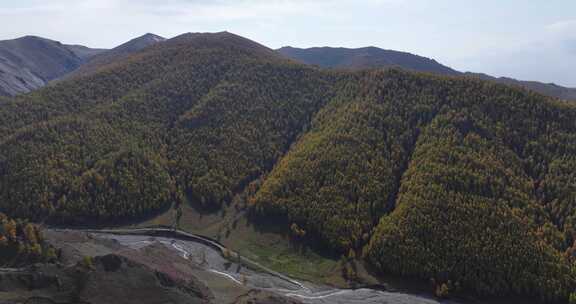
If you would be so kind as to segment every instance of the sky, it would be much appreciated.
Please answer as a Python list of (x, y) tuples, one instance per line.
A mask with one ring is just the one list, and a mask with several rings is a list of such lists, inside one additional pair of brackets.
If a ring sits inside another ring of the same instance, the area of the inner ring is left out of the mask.
[(60, 41), (69, 44), (80, 44), (92, 47), (110, 48), (149, 32), (169, 38), (187, 32), (216, 32), (225, 30), (249, 38), (272, 48), (285, 46), (306, 47), (322, 46), (349, 47), (375, 46), (387, 49), (405, 51), (432, 58), (457, 70), (478, 72), (521, 79), (555, 83), (576, 88), (576, 0), (490, 0), (474, 1), (452, 0), (143, 0), (0, 0), (0, 40), (10, 39), (26, 35), (35, 35)]

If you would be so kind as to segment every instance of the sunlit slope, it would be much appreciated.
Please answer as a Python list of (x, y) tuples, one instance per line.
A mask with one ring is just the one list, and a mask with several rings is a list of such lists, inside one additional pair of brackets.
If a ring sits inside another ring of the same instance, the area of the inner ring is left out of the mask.
[(366, 251), (370, 261), (383, 270), (401, 274), (457, 282), (462, 287), (485, 295), (514, 293), (535, 295), (548, 299), (564, 296), (571, 291), (574, 278), (570, 264), (556, 251), (546, 241), (543, 229), (548, 229), (549, 218), (535, 198), (532, 179), (523, 172), (521, 159), (499, 140), (487, 134), (481, 135), (483, 129), (470, 121), (463, 125), (461, 113), (453, 112), (438, 117), (419, 139), (410, 167), (403, 177), (396, 210), (381, 220)]
[(567, 296), (575, 284), (570, 262), (561, 255), (573, 242), (573, 214), (567, 206), (573, 206), (574, 185), (572, 156), (576, 151), (574, 108), (552, 102), (541, 96), (503, 86), (465, 79), (438, 78), (395, 71), (383, 72), (363, 72), (338, 92), (339, 96), (315, 118), (313, 127), (275, 167), (254, 198), (255, 208), (262, 214), (283, 215), (313, 238), (317, 238), (345, 253), (367, 246), (364, 251), (370, 262), (382, 271), (434, 279), (441, 283), (449, 280), (465, 289), (488, 295), (513, 293), (537, 295), (547, 299)]

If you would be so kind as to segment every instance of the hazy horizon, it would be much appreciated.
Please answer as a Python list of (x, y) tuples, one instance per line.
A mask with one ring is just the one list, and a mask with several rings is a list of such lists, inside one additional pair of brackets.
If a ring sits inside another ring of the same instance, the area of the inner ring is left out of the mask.
[(514, 0), (504, 1), (493, 0), (471, 3), (452, 0), (361, 0), (357, 1), (331, 0), (235, 0), (167, 0), (160, 4), (151, 0), (22, 0), (17, 2), (0, 4), (0, 17), (8, 26), (0, 27), (0, 41), (28, 35), (34, 35), (56, 40), (68, 44), (79, 44), (97, 48), (110, 48), (149, 32), (169, 38), (185, 32), (216, 32), (225, 30), (256, 41), (274, 49), (284, 46), (307, 48), (325, 46), (355, 48), (369, 46), (408, 52), (434, 59), (443, 64), (461, 71), (469, 71), (526, 80), (532, 80), (572, 87), (576, 87), (574, 76), (576, 65), (576, 1), (561, 0), (551, 3)]

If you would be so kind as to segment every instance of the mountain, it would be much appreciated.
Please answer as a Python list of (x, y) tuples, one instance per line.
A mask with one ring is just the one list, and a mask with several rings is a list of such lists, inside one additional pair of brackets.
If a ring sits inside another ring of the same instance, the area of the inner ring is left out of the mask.
[(80, 45), (66, 45), (66, 48), (70, 50), (85, 62), (98, 55), (106, 52), (108, 50), (104, 49), (95, 49)]
[(509, 85), (517, 86), (526, 88), (545, 95), (562, 99), (567, 100), (576, 100), (576, 88), (572, 88), (564, 87), (557, 85), (553, 83), (545, 83), (533, 81), (523, 81), (510, 78), (504, 77), (497, 78), (492, 76), (480, 73), (472, 73), (468, 72), (464, 75), (471, 77), (475, 77), (486, 80), (489, 80)]
[(9, 96), (28, 92), (43, 86), (50, 81), (62, 76), (77, 68), (93, 56), (102, 52), (104, 50), (94, 49), (90, 49), (86, 47), (74, 45), (65, 45), (59, 42), (33, 36), (28, 36), (11, 40), (0, 41), (0, 95)]
[(66, 76), (66, 78), (89, 74), (94, 72), (101, 67), (114, 62), (115, 61), (120, 60), (125, 57), (157, 43), (165, 41), (167, 39), (154, 34), (149, 33), (133, 39), (119, 46), (107, 51), (98, 54), (89, 60), (86, 64), (82, 65), (79, 69)]
[(433, 282), (441, 292), (468, 293), (485, 296), (521, 295), (548, 301), (566, 301), (576, 288), (576, 274), (574, 266), (576, 212), (574, 196), (576, 192), (576, 107), (529, 91), (474, 78), (441, 76), (394, 69), (334, 71), (296, 63), (255, 42), (227, 32), (185, 34), (139, 51), (85, 76), (66, 80), (0, 104), (0, 209), (9, 216), (56, 224), (108, 224), (126, 220), (143, 220), (188, 203), (204, 213), (223, 212), (228, 204), (246, 212), (251, 223), (265, 222), (304, 245), (315, 244), (348, 259), (363, 260), (375, 274), (396, 274)]
[(463, 73), (452, 69), (439, 63), (434, 60), (408, 53), (381, 49), (372, 47), (354, 49), (342, 48), (333, 48), (327, 47), (303, 49), (290, 47), (283, 47), (277, 51), (287, 57), (303, 63), (320, 66), (326, 68), (334, 68), (357, 69), (380, 67), (397, 67), (415, 71), (434, 73), (444, 75), (462, 75), (489, 80), (509, 85), (514, 85), (533, 90), (545, 95), (566, 100), (576, 100), (576, 88), (567, 88), (550, 83), (550, 84), (532, 81), (523, 81), (504, 77), (500, 78), (493, 77), (485, 74), (475, 73)]
[(90, 74), (99, 68), (152, 45), (165, 40), (165, 38), (152, 34), (146, 34), (140, 37), (131, 40), (111, 50), (93, 49), (78, 45), (67, 45), (54, 41), (38, 37), (28, 36), (12, 40), (0, 41), (0, 96), (11, 96), (32, 91), (44, 86), (49, 82), (58, 79)]
[(382, 49), (374, 47), (370, 47), (354, 49), (346, 48), (334, 48), (326, 47), (303, 49), (288, 47), (283, 47), (277, 51), (289, 58), (308, 64), (317, 65), (321, 67), (328, 68), (361, 69), (375, 67), (397, 67), (404, 68), (415, 71), (419, 71), (435, 73), (446, 75), (457, 75), (457, 72), (431, 59), (408, 53)]

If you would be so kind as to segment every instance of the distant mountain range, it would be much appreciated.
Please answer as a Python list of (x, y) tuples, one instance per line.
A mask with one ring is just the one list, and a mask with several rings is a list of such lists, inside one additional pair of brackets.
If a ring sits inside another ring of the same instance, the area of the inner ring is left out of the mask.
[(61, 78), (89, 74), (102, 66), (166, 39), (153, 34), (146, 34), (110, 50), (102, 49), (94, 49), (78, 45), (67, 45), (56, 41), (34, 36), (28, 36), (11, 40), (0, 41), (0, 96), (12, 96), (29, 92), (44, 86), (51, 81)]
[(512, 78), (504, 77), (497, 78), (486, 74), (478, 73), (472, 73), (468, 72), (464, 74), (467, 76), (476, 77), (485, 80), (490, 80), (509, 85), (513, 85), (523, 87), (540, 93), (545, 95), (567, 100), (576, 100), (576, 88), (572, 88), (560, 86), (553, 83), (545, 83), (534, 81), (525, 81), (517, 80)]
[[(94, 49), (79, 45), (67, 45), (56, 41), (34, 36), (28, 36), (11, 40), (0, 41), (0, 96), (12, 96), (29, 92), (44, 86), (50, 81), (88, 75), (95, 72), (100, 68), (166, 39), (157, 35), (149, 33), (131, 40), (113, 49)], [(378, 67), (396, 67), (414, 71), (433, 73), (452, 76), (467, 76), (527, 88), (545, 95), (567, 100), (576, 100), (576, 88), (569, 88), (550, 83), (544, 83), (533, 81), (523, 81), (505, 77), (497, 78), (486, 74), (457, 71), (432, 59), (409, 53), (370, 47), (353, 49), (345, 48), (318, 47), (305, 49), (290, 47), (284, 47), (276, 51), (284, 56), (303, 63), (327, 68), (350, 69), (360, 69)]]
[(533, 81), (523, 81), (504, 77), (498, 78), (485, 74), (465, 72), (467, 73), (460, 72), (439, 63), (435, 60), (409, 53), (390, 50), (386, 50), (374, 47), (369, 47), (353, 49), (347, 48), (316, 47), (306, 49), (290, 47), (283, 47), (277, 51), (285, 56), (297, 61), (326, 68), (357, 69), (361, 69), (375, 67), (398, 67), (414, 71), (435, 73), (444, 75), (457, 76), (466, 76), (499, 82), (504, 84), (520, 86), (540, 93), (545, 95), (568, 100), (576, 100), (576, 88), (569, 88), (550, 83), (544, 83)]
[(0, 41), (0, 95), (9, 96), (28, 92), (43, 86), (48, 82), (64, 75), (77, 68), (92, 57), (104, 51), (99, 49), (91, 49), (83, 46), (73, 45), (66, 45), (56, 41), (33, 36), (26, 36), (24, 37), (12, 40)]
[(321, 67), (330, 68), (361, 69), (375, 67), (398, 67), (415, 71), (429, 72), (447, 75), (459, 75), (460, 73), (448, 67), (443, 65), (432, 59), (404, 52), (390, 50), (386, 50), (374, 47), (368, 47), (355, 49), (345, 48), (320, 47), (304, 49), (289, 47), (283, 47), (277, 51), (292, 59), (308, 64), (317, 65)]
[(94, 57), (76, 70), (66, 76), (66, 78), (90, 74), (96, 71), (101, 67), (139, 51), (156, 43), (165, 41), (166, 39), (160, 36), (149, 33), (129, 41), (119, 46), (105, 52), (103, 52)]

